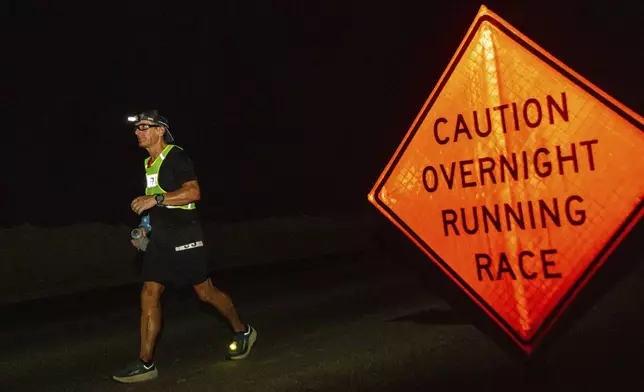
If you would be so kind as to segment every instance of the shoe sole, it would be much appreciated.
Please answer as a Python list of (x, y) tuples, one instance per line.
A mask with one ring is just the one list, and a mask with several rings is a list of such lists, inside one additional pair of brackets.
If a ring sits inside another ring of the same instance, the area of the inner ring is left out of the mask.
[(122, 377), (112, 376), (113, 380), (122, 383), (134, 383), (152, 380), (158, 378), (158, 370), (156, 369), (152, 371), (137, 375), (128, 377)]
[(257, 338), (257, 333), (255, 329), (253, 327), (251, 334), (249, 338), (248, 348), (245, 353), (237, 356), (232, 357), (232, 356), (228, 357), (228, 359), (233, 360), (240, 360), (246, 358), (249, 354)]

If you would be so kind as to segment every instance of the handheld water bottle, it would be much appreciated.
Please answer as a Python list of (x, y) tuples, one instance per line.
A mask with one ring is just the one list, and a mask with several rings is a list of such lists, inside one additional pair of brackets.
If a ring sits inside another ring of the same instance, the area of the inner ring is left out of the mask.
[[(138, 248), (142, 251), (146, 251), (148, 245), (150, 240), (144, 234), (142, 230), (137, 227), (131, 231), (131, 235), (132, 239), (136, 242)], [(148, 214), (142, 217), (140, 224), (140, 228), (141, 227), (145, 228), (148, 234), (151, 232), (150, 219)]]

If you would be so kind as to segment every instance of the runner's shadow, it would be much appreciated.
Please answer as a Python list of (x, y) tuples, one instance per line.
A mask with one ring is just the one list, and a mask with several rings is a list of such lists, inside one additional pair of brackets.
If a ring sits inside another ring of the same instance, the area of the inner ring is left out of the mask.
[(419, 312), (388, 320), (390, 322), (401, 322), (409, 321), (420, 324), (439, 325), (465, 325), (470, 323), (467, 319), (452, 309), (428, 309)]

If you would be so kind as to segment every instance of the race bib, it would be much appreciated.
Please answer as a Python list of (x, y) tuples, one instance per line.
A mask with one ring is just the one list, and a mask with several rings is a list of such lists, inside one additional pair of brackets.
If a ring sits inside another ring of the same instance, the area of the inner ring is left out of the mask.
[(152, 188), (157, 186), (158, 184), (158, 172), (157, 174), (147, 175), (147, 188)]

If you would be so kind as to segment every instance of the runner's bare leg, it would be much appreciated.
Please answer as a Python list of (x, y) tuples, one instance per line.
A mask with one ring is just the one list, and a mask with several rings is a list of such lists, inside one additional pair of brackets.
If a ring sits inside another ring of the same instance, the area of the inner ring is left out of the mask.
[(230, 297), (221, 291), (214, 287), (210, 279), (207, 280), (197, 285), (193, 286), (195, 291), (201, 300), (214, 306), (230, 323), (235, 333), (236, 332), (244, 332), (246, 329), (245, 325), (240, 321), (235, 308)]
[(155, 345), (157, 337), (162, 325), (161, 310), (161, 306), (160, 299), (165, 287), (161, 284), (156, 282), (145, 282), (141, 294), (141, 309), (140, 332), (141, 336), (140, 357), (143, 361), (150, 362), (153, 358)]

